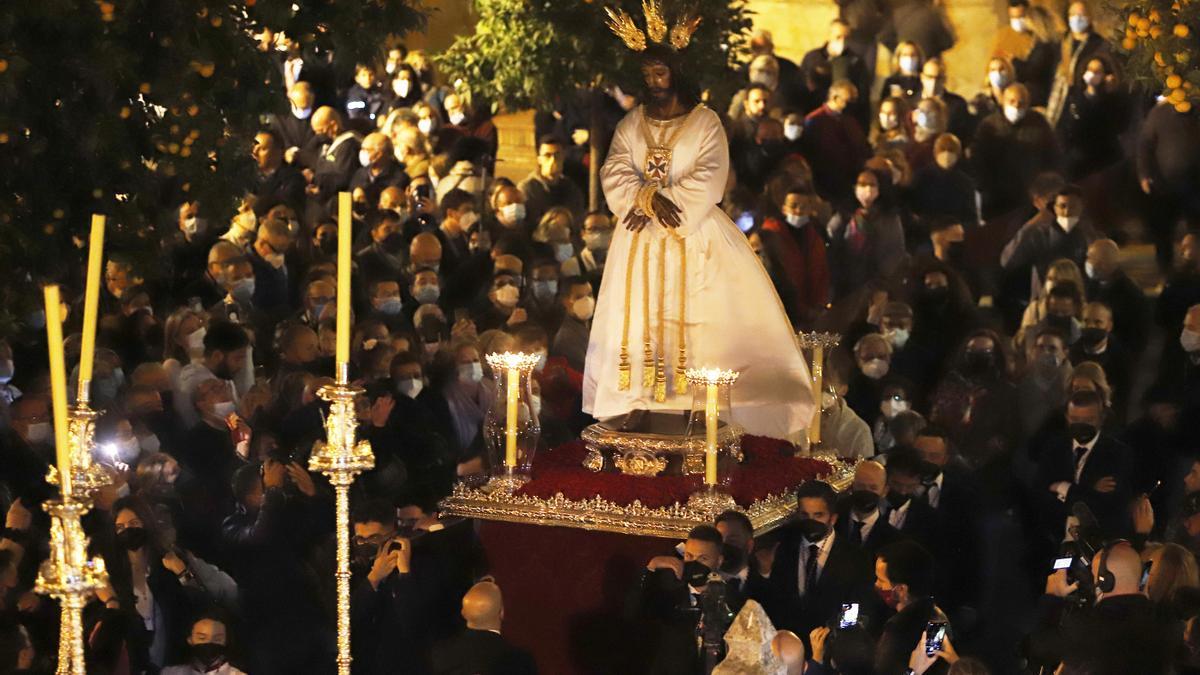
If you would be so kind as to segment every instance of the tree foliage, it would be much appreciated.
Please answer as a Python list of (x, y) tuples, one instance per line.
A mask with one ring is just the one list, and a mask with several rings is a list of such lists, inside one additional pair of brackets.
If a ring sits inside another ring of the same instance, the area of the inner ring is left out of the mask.
[[(624, 8), (644, 28), (640, 0), (476, 0), (476, 10), (480, 17), (474, 34), (461, 37), (436, 60), (451, 80), (460, 80), (478, 106), (481, 102), (494, 110), (549, 109), (558, 98), (574, 90), (600, 83), (624, 84), (629, 88), (635, 81), (637, 58), (606, 27), (605, 5)], [(692, 0), (685, 2), (667, 0), (664, 4), (664, 15), (669, 25), (686, 9), (702, 17), (702, 22), (686, 53), (689, 72), (719, 100), (729, 92), (733, 79), (727, 76), (747, 50), (750, 19), (744, 0)]]
[(1150, 91), (1159, 91), (1180, 112), (1187, 112), (1200, 103), (1200, 44), (1197, 40), (1197, 31), (1200, 27), (1200, 3), (1195, 0), (1137, 0), (1121, 8), (1121, 16), (1124, 20), (1114, 41), (1119, 45), (1119, 51), (1125, 58), (1126, 69), (1131, 78), (1139, 82)]
[(278, 54), (259, 36), (282, 33), (300, 42), (308, 54), (334, 54), (336, 67), (378, 57), (387, 38), (423, 26), (424, 12), (419, 0), (36, 0), (9, 2), (0, 14), (0, 257), (33, 277), (62, 270), (62, 256), (77, 256), (79, 234), (93, 211), (110, 214), (109, 248), (151, 250), (155, 237), (154, 223), (164, 199), (199, 198), (214, 216), (227, 215), (253, 169), (249, 152), (254, 134), (268, 113), (287, 111)]

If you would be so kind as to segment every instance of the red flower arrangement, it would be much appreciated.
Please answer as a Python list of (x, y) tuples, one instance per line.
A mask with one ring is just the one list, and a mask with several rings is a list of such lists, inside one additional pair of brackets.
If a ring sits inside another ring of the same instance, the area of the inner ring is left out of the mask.
[[(641, 477), (609, 472), (594, 473), (584, 468), (582, 462), (587, 451), (583, 441), (577, 440), (536, 455), (532, 467), (532, 479), (517, 492), (521, 495), (548, 499), (559, 493), (571, 500), (584, 500), (599, 497), (620, 505), (627, 505), (637, 500), (645, 507), (658, 508), (686, 502), (689, 495), (702, 487), (702, 476), (675, 476)], [(742, 449), (746, 459), (733, 472), (727, 489), (740, 506), (745, 507), (768, 496), (789, 492), (804, 482), (831, 473), (832, 467), (824, 461), (792, 456), (795, 448), (790, 443), (765, 437), (745, 436), (742, 440)]]

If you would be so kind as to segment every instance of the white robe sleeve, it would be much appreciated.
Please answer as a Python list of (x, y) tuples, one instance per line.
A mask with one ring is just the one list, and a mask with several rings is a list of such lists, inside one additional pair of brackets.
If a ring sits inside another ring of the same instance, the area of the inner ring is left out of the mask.
[(600, 177), (607, 204), (618, 224), (623, 223), (625, 217), (634, 207), (634, 203), (637, 193), (644, 183), (642, 173), (637, 170), (630, 137), (632, 124), (628, 123), (631, 116), (627, 118), (616, 128), (607, 158), (601, 168)]
[(671, 181), (671, 185), (660, 192), (681, 209), (681, 226), (676, 232), (685, 237), (697, 231), (723, 197), (729, 170), (729, 152), (727, 138), (718, 117), (710, 110), (705, 109), (695, 125), (695, 133), (700, 136), (698, 154), (689, 172)]

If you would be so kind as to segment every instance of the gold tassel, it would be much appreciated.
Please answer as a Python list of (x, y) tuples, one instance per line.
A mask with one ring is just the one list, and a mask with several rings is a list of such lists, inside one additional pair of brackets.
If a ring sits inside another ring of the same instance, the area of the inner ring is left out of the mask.
[(647, 243), (643, 256), (643, 311), (644, 315), (643, 324), (643, 337), (644, 341), (643, 356), (642, 383), (643, 388), (652, 390), (655, 380), (654, 355), (651, 338), (650, 282), (650, 268), (651, 244)]
[(622, 391), (629, 390), (631, 385), (631, 365), (628, 348), (628, 344), (633, 274), (639, 240), (641, 232), (635, 231), (631, 244), (626, 273), (625, 286), (625, 303), (621, 341), (618, 380), (618, 389)]
[(659, 348), (658, 355), (655, 363), (654, 398), (656, 402), (663, 403), (666, 399), (665, 346), (665, 302), (667, 237), (663, 237), (660, 241), (658, 310), (658, 323), (657, 328)]
[(678, 351), (678, 359), (675, 371), (674, 392), (679, 395), (687, 394), (688, 386), (685, 373), (687, 361), (686, 338), (686, 285), (687, 273), (686, 250), (686, 240), (673, 232), (679, 244), (680, 254), (679, 310)]

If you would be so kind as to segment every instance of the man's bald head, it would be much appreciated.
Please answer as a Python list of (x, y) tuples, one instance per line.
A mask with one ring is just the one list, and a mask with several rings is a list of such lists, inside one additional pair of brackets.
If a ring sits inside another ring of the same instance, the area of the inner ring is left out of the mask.
[(886, 469), (881, 463), (874, 461), (863, 461), (856, 466), (852, 487), (854, 491), (863, 490), (873, 492), (882, 496), (886, 493)]
[(1183, 324), (1183, 328), (1195, 332), (1200, 333), (1200, 304), (1192, 306), (1187, 310)]
[(342, 126), (341, 117), (337, 110), (329, 106), (324, 106), (319, 108), (312, 114), (311, 121), (311, 126), (314, 133), (332, 138), (341, 133)]
[(498, 585), (488, 580), (474, 585), (463, 597), (461, 614), (467, 623), (468, 628), (476, 630), (494, 630), (499, 631), (503, 620), (503, 603), (501, 591)]
[(439, 239), (433, 233), (423, 232), (416, 235), (411, 242), (409, 251), (410, 259), (414, 268), (435, 267), (439, 264), (442, 256), (442, 247)]
[(806, 659), (806, 653), (803, 641), (793, 632), (786, 630), (779, 630), (771, 640), (771, 648), (773, 652), (786, 666), (788, 675), (798, 675), (802, 672)]
[[(1138, 594), (1142, 592), (1140, 587), (1143, 570), (1141, 557), (1134, 547), (1126, 541), (1108, 546), (1105, 566), (1109, 573), (1115, 577), (1115, 583), (1112, 591), (1105, 593), (1105, 597), (1120, 595)], [(1093, 570), (1099, 576), (1101, 557), (1105, 555), (1103, 550), (1096, 553), (1093, 562)]]
[(1110, 277), (1120, 268), (1120, 251), (1116, 242), (1110, 239), (1099, 239), (1092, 243), (1087, 250), (1086, 260), (1094, 272), (1095, 277), (1102, 280)]

